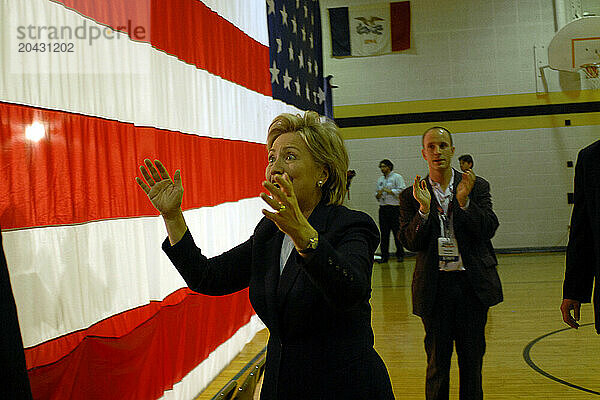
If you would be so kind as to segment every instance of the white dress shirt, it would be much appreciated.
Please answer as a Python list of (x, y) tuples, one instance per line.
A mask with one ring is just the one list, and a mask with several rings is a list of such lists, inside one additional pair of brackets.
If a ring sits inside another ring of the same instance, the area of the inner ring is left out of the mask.
[(378, 200), (380, 206), (386, 205), (390, 205), (399, 206), (399, 195), (402, 190), (406, 187), (404, 180), (401, 175), (391, 171), (387, 177), (382, 175), (378, 180), (375, 195), (377, 195), (377, 192), (382, 189), (387, 189), (392, 191), (392, 194), (385, 192), (383, 192), (381, 197)]
[(291, 253), (293, 248), (294, 248), (294, 244), (291, 238), (286, 234), (285, 233), (283, 240), (281, 249), (280, 254), (280, 274), (283, 273), (284, 268)]
[[(451, 210), (449, 217), (448, 213), (449, 206), (453, 196), (452, 188), (454, 183), (454, 169), (452, 169), (452, 175), (449, 183), (445, 190), (443, 190), (440, 184), (431, 180), (431, 177), (429, 180), (438, 203), (442, 209), (442, 212), (438, 212), (438, 216), (440, 220), (440, 237), (444, 236), (445, 237), (454, 239), (455, 243), (457, 243), (454, 233), (453, 224), (453, 218), (454, 214)], [(439, 269), (443, 271), (463, 271), (465, 270), (460, 253), (459, 251), (458, 260), (451, 262), (444, 261), (440, 259), (439, 264)], [(444, 223), (444, 216), (447, 216), (447, 224)], [(468, 208), (468, 202), (467, 205), (462, 209)], [(447, 229), (443, 228), (447, 225)]]

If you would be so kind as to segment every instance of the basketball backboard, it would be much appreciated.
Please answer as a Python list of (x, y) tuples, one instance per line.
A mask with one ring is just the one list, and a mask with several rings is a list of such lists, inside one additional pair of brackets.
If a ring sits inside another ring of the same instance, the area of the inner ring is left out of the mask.
[(571, 21), (556, 33), (548, 47), (548, 63), (551, 68), (557, 70), (575, 72), (581, 69), (582, 65), (595, 64), (600, 63), (600, 16), (588, 16)]

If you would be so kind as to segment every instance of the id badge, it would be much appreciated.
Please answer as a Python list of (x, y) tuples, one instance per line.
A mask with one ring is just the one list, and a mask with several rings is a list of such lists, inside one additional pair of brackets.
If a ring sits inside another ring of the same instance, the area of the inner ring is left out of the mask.
[(448, 262), (455, 262), (459, 260), (459, 253), (457, 243), (454, 238), (438, 237), (438, 253), (441, 261)]

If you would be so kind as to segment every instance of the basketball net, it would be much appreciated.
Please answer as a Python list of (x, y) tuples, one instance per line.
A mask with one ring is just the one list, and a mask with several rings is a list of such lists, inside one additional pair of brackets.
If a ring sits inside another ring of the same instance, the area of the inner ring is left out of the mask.
[(585, 77), (591, 89), (600, 89), (600, 78), (599, 80), (600, 72), (600, 63), (590, 63), (581, 65), (580, 69), (585, 73)]

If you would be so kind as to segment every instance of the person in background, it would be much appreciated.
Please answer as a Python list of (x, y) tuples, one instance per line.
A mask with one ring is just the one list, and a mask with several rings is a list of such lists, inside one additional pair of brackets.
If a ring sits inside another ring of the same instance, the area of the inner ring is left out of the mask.
[(394, 165), (390, 160), (384, 159), (378, 164), (383, 176), (379, 177), (376, 186), (375, 196), (379, 203), (379, 223), (381, 234), (381, 241), (380, 245), (381, 251), (381, 258), (376, 261), (379, 263), (384, 263), (388, 262), (389, 256), (389, 241), (390, 231), (392, 232), (396, 247), (396, 256), (398, 261), (402, 262), (404, 257), (404, 251), (402, 245), (398, 239), (399, 219), (399, 197), (400, 193), (406, 186), (403, 177), (393, 171)]
[(472, 156), (469, 154), (465, 154), (458, 157), (460, 168), (462, 172), (466, 172), (467, 170), (472, 169), (474, 164)]
[(181, 209), (183, 190), (181, 172), (177, 170), (172, 179), (161, 162), (146, 159), (140, 168), (143, 178), (135, 179), (164, 219), (168, 235), (163, 244), (163, 249), (191, 289), (200, 293), (218, 296), (233, 293), (248, 287), (251, 305), (269, 330), (264, 379), (260, 399), (296, 400), (317, 399), (394, 399), (390, 379), (384, 363), (373, 347), (374, 341), (371, 319), (370, 294), (374, 253), (379, 242), (378, 230), (373, 220), (365, 213), (348, 209), (342, 205), (346, 190), (348, 155), (336, 125), (330, 120), (322, 121), (316, 112), (307, 112), (303, 115), (282, 114), (275, 118), (268, 129), (266, 179), (262, 186), (271, 194), (262, 193), (261, 197), (268, 206), (263, 212), (264, 216), (247, 241), (216, 257), (206, 258), (197, 246), (187, 226)]
[(571, 219), (570, 231), (566, 256), (566, 266), (563, 287), (563, 300), (560, 308), (564, 322), (573, 328), (577, 329), (579, 325), (581, 303), (590, 302), (593, 289), (593, 301), (595, 316), (595, 330), (600, 335), (600, 290), (599, 286), (600, 274), (600, 163), (600, 140), (579, 151), (575, 170), (574, 185), (574, 204)]
[(482, 366), (485, 349), (485, 328), (489, 308), (503, 300), (501, 284), (496, 268), (497, 262), (491, 240), (500, 224), (493, 210), (489, 190), (478, 183), (472, 170), (461, 173), (451, 168), (451, 161), (455, 150), (450, 132), (442, 127), (432, 127), (422, 135), (422, 156), (427, 161), (429, 173), (425, 180), (416, 175), (413, 186), (404, 190), (400, 196), (400, 240), (406, 248), (417, 253), (412, 285), (413, 313), (421, 317), (425, 332), (425, 348), (427, 355), (426, 400), (448, 400), (451, 359), (455, 345), (458, 358), (460, 383), (459, 394), (461, 400), (483, 400), (482, 381)]
[[(472, 156), (469, 154), (465, 154), (458, 157), (460, 168), (463, 173), (473, 169), (474, 162)], [(485, 190), (490, 191), (490, 185), (488, 181), (482, 177), (477, 175), (475, 179), (478, 184)]]

